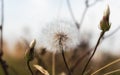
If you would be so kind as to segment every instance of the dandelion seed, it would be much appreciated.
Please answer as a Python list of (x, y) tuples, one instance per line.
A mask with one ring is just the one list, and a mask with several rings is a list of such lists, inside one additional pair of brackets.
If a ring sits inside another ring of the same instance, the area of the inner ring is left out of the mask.
[(68, 22), (62, 21), (58, 21), (60, 22), (55, 22), (47, 25), (42, 29), (41, 34), (41, 38), (42, 42), (41, 40), (43, 46), (49, 51), (52, 52), (60, 52), (59, 42), (61, 39), (61, 43), (64, 49), (65, 50), (69, 50), (74, 48), (78, 46), (76, 45), (79, 45), (80, 40), (79, 39), (79, 31), (75, 25)]

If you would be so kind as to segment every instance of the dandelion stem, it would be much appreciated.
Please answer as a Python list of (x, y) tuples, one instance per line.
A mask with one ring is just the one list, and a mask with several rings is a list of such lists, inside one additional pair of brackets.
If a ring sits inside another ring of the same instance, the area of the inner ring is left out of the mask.
[(99, 69), (91, 74), (92, 75), (94, 75), (98, 72), (114, 64), (120, 62), (120, 58), (118, 59), (113, 61)]
[(62, 43), (63, 37), (64, 36), (60, 36), (59, 41), (59, 46), (62, 53), (62, 56), (66, 67), (69, 73), (69, 75), (72, 75), (67, 63), (66, 59), (65, 58), (63, 47)]
[(93, 52), (86, 64), (83, 70), (81, 75), (84, 75), (85, 71), (86, 71), (87, 67), (95, 53), (99, 44), (101, 39), (103, 36), (105, 32), (103, 31), (102, 31), (98, 40)]
[(55, 53), (53, 53), (52, 56), (52, 75), (55, 75)]
[(33, 74), (32, 70), (30, 66), (30, 62), (28, 61), (27, 60), (27, 65), (29, 70), (31, 74), (32, 75), (33, 75)]
[(69, 75), (72, 75), (67, 63), (65, 58), (64, 51), (65, 50), (62, 50), (62, 54), (64, 62), (69, 73)]

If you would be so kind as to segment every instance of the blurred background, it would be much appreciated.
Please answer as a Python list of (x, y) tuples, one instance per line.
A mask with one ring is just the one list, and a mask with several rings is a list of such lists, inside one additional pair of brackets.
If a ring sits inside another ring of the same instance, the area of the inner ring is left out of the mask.
[[(106, 33), (100, 44), (94, 57), (89, 66), (88, 71), (88, 75), (105, 65), (114, 60), (120, 57), (120, 29), (120, 20), (119, 22), (120, 16), (120, 1), (118, 0), (4, 0), (4, 16), (3, 37), (3, 47), (4, 55), (3, 57), (9, 66), (8, 71), (9, 69), (10, 75), (30, 75), (30, 73), (26, 65), (26, 61), (24, 58), (26, 49), (27, 49), (30, 42), (35, 38), (37, 43), (35, 47), (36, 55), (34, 61), (30, 64), (33, 70), (36, 75), (41, 75), (32, 65), (33, 64), (38, 64), (44, 67), (51, 75), (52, 53), (46, 52), (44, 48), (41, 48), (40, 36), (40, 32), (42, 28), (46, 25), (46, 23), (52, 22), (56, 20), (65, 20), (74, 22), (79, 24), (80, 26), (79, 33), (80, 31), (80, 43), (79, 47), (74, 50), (69, 51), (71, 52), (66, 52), (66, 55), (67, 61), (73, 72), (73, 75), (80, 75), (84, 65), (87, 60), (88, 60), (90, 53), (94, 48), (101, 31), (99, 28), (99, 23), (103, 16), (103, 12), (108, 4), (110, 8), (110, 20), (111, 26), (110, 31), (106, 32)], [(60, 53), (56, 55), (56, 75), (66, 75), (63, 73), (67, 73), (63, 60)], [(110, 71), (117, 69), (119, 69), (120, 65), (119, 63), (116, 64), (104, 70), (103, 70), (96, 74), (97, 75), (101, 75)], [(0, 75), (4, 75), (1, 68), (0, 69)], [(120, 72), (118, 72), (113, 74), (111, 75), (119, 75), (120, 73)], [(77, 62), (79, 63), (75, 66), (74, 66)], [(0, 2), (0, 7), (1, 5), (1, 0)], [(0, 14), (1, 16), (1, 11)]]

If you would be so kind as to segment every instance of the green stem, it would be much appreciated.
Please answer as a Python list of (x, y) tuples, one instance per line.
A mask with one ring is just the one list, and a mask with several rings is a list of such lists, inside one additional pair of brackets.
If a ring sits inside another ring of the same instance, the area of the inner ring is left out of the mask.
[(87, 67), (95, 53), (99, 44), (101, 39), (103, 36), (105, 32), (103, 31), (102, 31), (98, 40), (93, 52), (85, 66), (83, 70), (81, 75), (84, 75), (85, 71), (86, 71)]

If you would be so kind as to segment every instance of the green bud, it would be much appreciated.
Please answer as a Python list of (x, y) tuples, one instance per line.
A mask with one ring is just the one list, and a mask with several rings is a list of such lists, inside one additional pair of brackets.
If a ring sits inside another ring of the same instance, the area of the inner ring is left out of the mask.
[(108, 31), (110, 29), (111, 25), (109, 22), (109, 18), (110, 12), (109, 6), (108, 5), (104, 13), (102, 20), (100, 22), (100, 29), (105, 32), (106, 31)]

